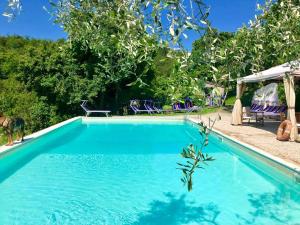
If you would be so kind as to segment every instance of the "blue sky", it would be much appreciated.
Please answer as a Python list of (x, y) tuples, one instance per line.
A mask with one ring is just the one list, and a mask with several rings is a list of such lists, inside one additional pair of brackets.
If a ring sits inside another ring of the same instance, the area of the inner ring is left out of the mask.
[[(7, 22), (7, 18), (0, 16), (0, 35), (11, 35), (15, 34), (29, 37), (55, 40), (60, 38), (64, 38), (67, 36), (58, 25), (54, 24), (50, 16), (43, 8), (43, 6), (48, 6), (48, 0), (23, 0), (23, 9), (20, 15), (16, 19), (11, 22)], [(262, 2), (262, 0), (206, 0), (205, 2), (211, 7), (210, 18), (213, 26), (222, 31), (234, 31), (245, 23), (246, 25), (249, 20), (253, 18), (256, 13), (256, 6), (257, 2)], [(192, 43), (195, 40), (199, 38), (199, 34), (191, 34), (184, 44), (187, 49), (191, 49)], [(0, 5), (1, 15), (5, 7), (6, 1), (1, 0)]]

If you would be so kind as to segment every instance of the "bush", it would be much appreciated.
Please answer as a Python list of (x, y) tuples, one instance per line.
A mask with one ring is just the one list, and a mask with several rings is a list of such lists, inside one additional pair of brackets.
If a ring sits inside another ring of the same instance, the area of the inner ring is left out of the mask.
[(229, 96), (231, 97), (227, 97), (225, 101), (225, 105), (228, 106), (233, 106), (235, 102), (236, 98), (236, 96)]
[(162, 109), (163, 107), (163, 110), (172, 110), (172, 106), (170, 105), (163, 105)]
[(61, 120), (56, 114), (56, 108), (47, 104), (45, 97), (38, 97), (36, 93), (32, 91), (27, 91), (24, 85), (14, 79), (10, 78), (11, 79), (0, 80), (0, 110), (5, 116), (12, 117), (21, 117), (25, 120), (26, 124), (26, 132), (33, 132), (44, 128), (57, 122)]

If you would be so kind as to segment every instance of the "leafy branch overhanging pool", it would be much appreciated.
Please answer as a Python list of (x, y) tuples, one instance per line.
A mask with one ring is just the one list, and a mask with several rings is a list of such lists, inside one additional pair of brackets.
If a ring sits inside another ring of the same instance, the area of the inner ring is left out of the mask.
[(293, 178), (261, 161), (250, 156), (236, 146), (222, 141), (216, 136), (212, 135), (206, 152), (216, 159), (195, 175), (193, 192), (188, 193), (180, 181), (181, 173), (176, 168), (176, 162), (180, 161), (179, 151), (190, 143), (197, 144), (200, 139), (197, 127), (184, 121), (117, 121), (111, 120), (91, 121), (79, 119), (0, 156), (0, 224), (136, 224), (225, 224), (300, 224), (300, 184), (295, 182)]

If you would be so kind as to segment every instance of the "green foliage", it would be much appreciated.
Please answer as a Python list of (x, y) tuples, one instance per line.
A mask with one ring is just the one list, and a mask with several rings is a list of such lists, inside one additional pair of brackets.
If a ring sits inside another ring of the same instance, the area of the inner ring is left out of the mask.
[[(228, 86), (231, 79), (298, 58), (300, 46), (299, 1), (286, 0), (267, 2), (265, 6), (259, 8), (262, 12), (248, 27), (244, 26), (235, 33), (219, 32), (211, 27), (207, 18), (207, 8), (201, 0), (193, 0), (191, 5), (184, 6), (183, 1), (78, 1), (61, 0), (54, 3), (53, 13), (58, 23), (63, 26), (69, 37), (67, 41), (61, 40), (56, 42), (16, 37), (0, 37), (0, 83), (3, 88), (0, 90), (1, 108), (7, 115), (20, 114), (27, 118), (31, 130), (36, 130), (72, 116), (82, 113), (79, 104), (81, 99), (88, 99), (95, 107), (112, 109), (114, 113), (120, 113), (131, 98), (155, 98), (161, 100), (163, 104), (170, 104), (189, 96), (197, 106), (203, 104), (204, 94), (203, 89), (206, 81)], [(178, 47), (190, 28), (204, 33), (201, 39), (194, 43), (191, 56), (181, 49), (174, 51), (172, 47)], [(28, 106), (22, 107), (22, 101), (27, 104), (32, 103)]]
[[(168, 83), (160, 82), (156, 83), (151, 80), (166, 79), (165, 74), (171, 74), (174, 67), (174, 59), (171, 59), (170, 67), (161, 72), (152, 65), (143, 77), (143, 82), (149, 83), (149, 85), (128, 84), (136, 81), (136, 74), (142, 74), (137, 71), (128, 77), (124, 77), (118, 81), (110, 81), (99, 63), (102, 59), (98, 55), (93, 53), (89, 50), (82, 50), (79, 43), (70, 48), (66, 42), (62, 40), (56, 42), (30, 39), (14, 36), (0, 38), (0, 82), (2, 87), (0, 93), (0, 97), (2, 101), (0, 110), (9, 116), (22, 116), (26, 121), (28, 131), (32, 132), (43, 128), (65, 119), (82, 113), (79, 104), (81, 99), (89, 99), (91, 104), (96, 102), (99, 108), (122, 109), (124, 105), (128, 103), (130, 98), (148, 98), (162, 96), (154, 93)], [(159, 64), (159, 57), (152, 60)], [(118, 94), (118, 103), (115, 102), (116, 94)], [(154, 55), (160, 55), (156, 51)], [(164, 68), (162, 64), (160, 68)], [(170, 99), (167, 103), (171, 103)]]
[(15, 36), (9, 37), (0, 37), (0, 111), (7, 116), (20, 116), (25, 119), (27, 132), (32, 132), (46, 127), (74, 115), (72, 110), (68, 107), (67, 102), (69, 102), (69, 94), (73, 94), (72, 91), (62, 94), (58, 91), (59, 83), (63, 81), (62, 76), (60, 80), (57, 74), (64, 74), (67, 68), (63, 58), (59, 54), (59, 47), (64, 41), (53, 42), (51, 41), (29, 39)]
[(58, 120), (55, 115), (55, 108), (52, 107), (45, 103), (45, 99), (41, 97), (38, 97), (36, 93), (34, 92), (27, 91), (24, 86), (19, 82), (12, 78), (4, 80), (0, 80), (0, 111), (3, 112), (7, 116), (12, 117), (17, 116), (21, 116), (26, 122), (26, 128), (27, 132), (31, 132), (39, 130), (57, 122)]
[[(244, 93), (241, 99), (242, 105), (247, 106), (251, 106), (252, 102), (253, 92), (254, 94), (255, 89), (248, 89), (248, 90), (247, 92)], [(250, 90), (251, 90), (253, 91), (249, 91)]]
[(165, 110), (172, 110), (172, 106), (170, 105), (163, 105), (162, 109)]
[(233, 106), (235, 102), (236, 98), (236, 96), (229, 96), (231, 97), (227, 97), (225, 101), (225, 105), (228, 106)]
[(236, 32), (233, 38), (227, 43), (225, 47), (215, 45), (216, 50), (214, 54), (208, 54), (213, 59), (211, 61), (221, 65), (216, 67), (217, 71), (222, 71), (223, 74), (228, 74), (229, 78), (234, 78), (251, 74), (273, 66), (292, 61), (300, 58), (300, 12), (300, 5), (298, 0), (287, 0), (271, 1), (267, 0), (264, 6), (258, 5), (258, 10), (262, 11), (254, 20), (249, 22), (249, 27), (244, 26)]
[[(278, 86), (278, 94), (279, 102), (282, 104), (286, 104), (286, 100), (285, 91), (283, 83), (279, 83)], [(295, 90), (297, 94), (297, 87)], [(300, 98), (296, 98), (296, 99), (300, 99)]]
[[(59, 1), (54, 8), (57, 23), (60, 23), (68, 34), (69, 38), (66, 44), (62, 46), (63, 58), (70, 58), (68, 65), (70, 68), (68, 73), (62, 75), (61, 82), (59, 91), (63, 96), (72, 93), (76, 95), (70, 97), (69, 104), (77, 104), (82, 99), (87, 99), (91, 102), (98, 102), (101, 107), (109, 108), (118, 113), (125, 103), (131, 98), (150, 95), (146, 82), (152, 79), (151, 65), (157, 48), (157, 43), (154, 38), (147, 34), (143, 20), (140, 16), (136, 15), (134, 10), (130, 8), (127, 1), (105, 1), (101, 2), (91, 1)], [(66, 83), (62, 79), (67, 79)]]
[[(259, 15), (253, 20), (249, 22), (249, 26), (245, 25), (238, 30), (233, 34), (219, 32), (209, 26), (206, 33), (198, 40), (194, 42), (191, 58), (193, 62), (192, 67), (197, 74), (205, 80), (230, 88), (234, 91), (236, 83), (236, 78), (246, 76), (251, 74), (283, 63), (292, 61), (300, 58), (300, 4), (299, 0), (279, 0), (277, 1), (267, 0), (263, 6), (258, 4)], [(279, 98), (284, 104), (285, 100), (284, 90), (282, 86), (279, 89)], [(242, 100), (245, 103), (250, 104), (252, 96), (245, 94)], [(257, 83), (255, 87), (249, 85), (248, 90), (253, 91), (257, 89)]]
[(215, 59), (214, 56), (218, 48), (222, 48), (224, 52), (227, 52), (228, 44), (234, 36), (234, 33), (224, 32), (219, 32), (215, 29), (207, 29), (207, 32), (198, 40), (193, 43), (193, 47), (191, 55), (191, 59), (192, 61), (191, 65), (191, 69), (196, 76), (205, 80), (205, 81), (212, 82), (215, 84), (224, 85), (226, 86), (228, 81), (228, 77), (224, 75), (226, 75), (225, 71), (219, 69), (224, 66), (225, 63)]
[[(191, 191), (193, 187), (193, 176), (197, 168), (198, 169), (202, 169), (204, 168), (200, 165), (202, 164), (206, 164), (206, 162), (215, 160), (214, 159), (214, 158), (203, 153), (203, 152), (205, 148), (209, 143), (209, 136), (215, 123), (217, 119), (215, 119), (209, 125), (209, 126), (206, 125), (202, 122), (199, 124), (200, 126), (199, 134), (201, 135), (201, 140), (199, 149), (198, 147), (191, 144), (187, 147), (182, 149), (181, 155), (185, 160), (185, 162), (176, 163), (180, 166), (179, 167), (178, 169), (182, 171), (182, 176), (181, 180), (183, 184), (188, 186), (187, 187), (188, 191)], [(209, 117), (209, 121), (211, 122), (211, 120)], [(220, 115), (219, 117), (218, 119), (220, 119)]]
[[(159, 65), (161, 49), (169, 49), (169, 47), (181, 47), (181, 40), (187, 37), (186, 31), (191, 29), (199, 31), (205, 27), (208, 14), (207, 8), (201, 0), (192, 0), (188, 5), (181, 1), (80, 1), (59, 0), (50, 3), (54, 6), (50, 10), (55, 18), (56, 22), (60, 24), (68, 34), (68, 39), (55, 42), (15, 37), (0, 38), (0, 80), (6, 87), (10, 81), (14, 90), (10, 90), (11, 94), (19, 91), (20, 95), (10, 102), (3, 99), (3, 112), (8, 115), (24, 115), (31, 130), (36, 130), (52, 124), (57, 121), (79, 114), (81, 110), (79, 104), (81, 99), (88, 99), (90, 103), (99, 107), (112, 109), (114, 113), (120, 113), (130, 98), (147, 98), (154, 97), (161, 98), (169, 103), (174, 99), (178, 99), (193, 94), (199, 98), (202, 94), (198, 80), (189, 77), (186, 70), (188, 57), (187, 53), (183, 51), (168, 51), (169, 66)], [(33, 103), (26, 113), (19, 101), (23, 95)], [(9, 96), (5, 92), (1, 92), (1, 98), (5, 99)], [(172, 82), (168, 81), (169, 74)], [(12, 11), (14, 6), (10, 5)], [(165, 94), (163, 88), (167, 89)]]
[[(61, 0), (54, 4), (53, 13), (57, 22), (63, 26), (69, 37), (66, 48), (74, 54), (75, 58), (87, 58), (87, 54), (92, 58), (95, 64), (88, 63), (91, 73), (98, 78), (103, 88), (103, 92), (109, 90), (110, 101), (114, 102), (114, 108), (119, 108), (128, 92), (139, 88), (148, 91), (143, 91), (145, 95), (162, 99), (169, 103), (175, 99), (180, 99), (193, 93), (196, 100), (203, 96), (198, 80), (188, 76), (187, 69), (189, 55), (182, 48), (178, 51), (170, 50), (170, 47), (182, 47), (181, 41), (187, 37), (186, 31), (190, 29), (200, 31), (207, 26), (207, 8), (201, 0), (191, 0), (188, 5), (183, 0), (172, 1), (78, 1)], [(99, 96), (91, 96), (90, 100), (93, 100)], [(152, 83), (153, 73), (157, 75)]]
[[(193, 100), (194, 104), (203, 105), (204, 94), (203, 89), (204, 85), (203, 80), (191, 75), (190, 70), (188, 65), (191, 63), (185, 56), (181, 58), (185, 53), (180, 51), (176, 52), (169, 49), (160, 49), (157, 54), (153, 61), (153, 68), (155, 76), (151, 83), (151, 86), (153, 91), (154, 97), (164, 100), (165, 103), (169, 104), (180, 101), (183, 101), (184, 98), (189, 97)], [(170, 56), (170, 54), (177, 54), (178, 58), (177, 59)]]

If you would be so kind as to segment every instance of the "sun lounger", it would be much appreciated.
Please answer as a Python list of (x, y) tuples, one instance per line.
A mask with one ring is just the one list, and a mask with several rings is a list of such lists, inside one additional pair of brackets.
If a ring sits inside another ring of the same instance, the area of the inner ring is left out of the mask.
[(172, 106), (172, 110), (176, 112), (189, 112), (198, 111), (202, 108), (198, 106), (194, 106), (190, 98), (186, 98), (184, 103), (182, 103), (178, 102), (173, 104)]
[(144, 100), (144, 105), (145, 109), (146, 109), (150, 112), (154, 112), (161, 113), (161, 111), (157, 108), (154, 106), (154, 102), (151, 100)]
[[(130, 100), (130, 107), (135, 114), (139, 113), (143, 113), (147, 112), (149, 114), (154, 113), (157, 111), (154, 109), (152, 109), (145, 105), (145, 100)], [(144, 105), (140, 104), (141, 101), (144, 101)], [(142, 108), (143, 107), (145, 108)]]
[(280, 116), (284, 113), (286, 112), (287, 108), (287, 107), (283, 105), (284, 106), (278, 106), (274, 107), (271, 109), (264, 112), (264, 116), (272, 117), (276, 116)]
[(208, 106), (213, 106), (214, 104), (212, 96), (208, 94), (207, 96), (206, 94), (205, 102), (206, 100), (205, 105)]
[(176, 112), (184, 112), (188, 111), (188, 109), (182, 106), (181, 103), (177, 102), (178, 103), (174, 103), (172, 106), (172, 110)]
[[(251, 110), (251, 107), (243, 107), (242, 112), (243, 112), (242, 116), (242, 120), (247, 120), (248, 122), (249, 125), (252, 119), (253, 120), (254, 120), (256, 125), (264, 125), (264, 111), (260, 110)], [(267, 107), (263, 108), (266, 109), (266, 108)]]
[(186, 98), (185, 101), (184, 105), (188, 112), (198, 111), (202, 108), (201, 107), (197, 106), (194, 106), (192, 100), (190, 98)]
[(105, 114), (106, 118), (107, 117), (110, 115), (108, 114), (112, 112), (108, 110), (90, 110), (87, 106), (87, 102), (89, 101), (85, 100), (82, 100), (82, 101), (81, 105), (80, 105), (85, 112), (86, 112), (86, 116), (88, 117), (91, 113), (101, 113)]
[[(255, 114), (257, 117), (259, 113), (260, 115), (261, 113), (260, 119), (263, 119), (265, 117), (269, 117), (282, 118), (287, 109), (288, 108), (284, 105), (278, 106), (270, 106), (272, 105), (265, 106), (256, 104), (252, 104), (250, 108), (250, 113)], [(261, 118), (262, 116), (263, 118)]]
[(198, 111), (202, 108), (198, 106), (193, 106), (189, 108), (188, 107), (188, 112), (193, 112)]
[(153, 108), (153, 109), (157, 111), (159, 113), (168, 112), (168, 110), (163, 110), (160, 106), (156, 106), (154, 103)]
[(144, 103), (145, 108), (151, 111), (151, 112), (155, 112), (160, 113), (171, 111), (169, 110), (163, 110), (159, 103), (160, 102), (155, 102), (152, 100), (145, 100), (145, 105)]

